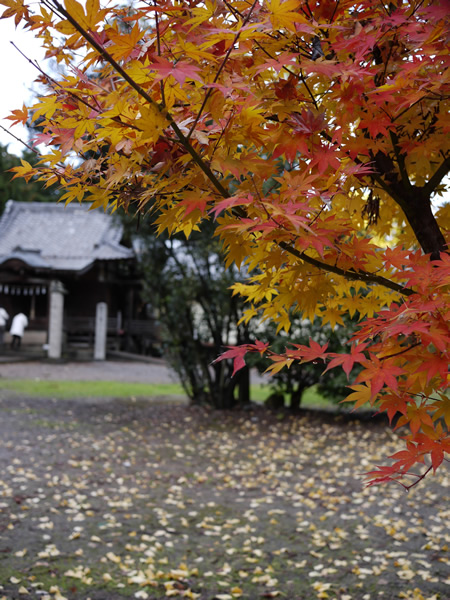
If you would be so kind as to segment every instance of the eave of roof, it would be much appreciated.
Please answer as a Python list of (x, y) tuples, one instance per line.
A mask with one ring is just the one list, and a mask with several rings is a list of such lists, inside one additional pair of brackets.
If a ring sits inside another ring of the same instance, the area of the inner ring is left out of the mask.
[(6, 255), (0, 256), (0, 266), (10, 261), (16, 260), (20, 261), (29, 266), (34, 268), (41, 269), (51, 269), (50, 264), (44, 260), (42, 258), (39, 253), (22, 251), (18, 250)]

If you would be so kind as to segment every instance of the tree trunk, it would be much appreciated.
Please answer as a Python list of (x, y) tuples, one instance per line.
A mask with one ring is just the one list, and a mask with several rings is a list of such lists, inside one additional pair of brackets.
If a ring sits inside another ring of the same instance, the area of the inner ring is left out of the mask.
[(431, 254), (431, 259), (436, 260), (440, 259), (440, 252), (448, 250), (444, 237), (432, 212), (429, 197), (419, 188), (412, 188), (411, 192), (406, 196), (403, 208), (406, 217), (415, 234), (418, 241), (421, 247), (426, 254)]
[(305, 388), (299, 385), (297, 388), (292, 390), (290, 398), (290, 405), (289, 407), (292, 412), (298, 412), (300, 408), (301, 401)]
[[(394, 201), (401, 207), (424, 253), (430, 254), (432, 260), (438, 260), (441, 252), (448, 250), (445, 239), (431, 210), (431, 196), (444, 175), (445, 168), (441, 174), (438, 169), (438, 178), (434, 184), (433, 176), (426, 187), (413, 186), (410, 182), (408, 175), (404, 172), (402, 177), (401, 166), (405, 172), (405, 157), (401, 154), (395, 138), (393, 142), (393, 148), (398, 157), (398, 169), (390, 156), (380, 151), (375, 155), (371, 155), (377, 167), (378, 173), (388, 186), (386, 190)], [(428, 189), (433, 182), (432, 188)], [(443, 166), (447, 167), (444, 161)]]
[(234, 407), (236, 402), (234, 395), (235, 388), (237, 384), (235, 381), (230, 381), (228, 384), (219, 388), (217, 394), (220, 400), (219, 404), (215, 404), (215, 408), (226, 410), (230, 410)]
[(243, 406), (250, 403), (250, 371), (247, 365), (239, 371), (238, 391), (239, 397), (238, 395), (239, 405)]

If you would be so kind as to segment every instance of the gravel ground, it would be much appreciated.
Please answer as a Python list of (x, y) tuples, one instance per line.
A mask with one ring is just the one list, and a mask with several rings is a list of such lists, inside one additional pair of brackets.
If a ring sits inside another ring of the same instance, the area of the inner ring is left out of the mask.
[(154, 363), (126, 361), (69, 362), (65, 363), (55, 363), (43, 361), (0, 362), (0, 378), (15, 379), (28, 379), (86, 381), (117, 381), (131, 383), (177, 383), (177, 377), (164, 362), (156, 359)]
[[(10, 362), (8, 359), (0, 357), (0, 388), (2, 378), (9, 379), (28, 379), (82, 381), (116, 381), (128, 383), (147, 383), (152, 384), (177, 383), (178, 379), (174, 371), (161, 359), (154, 358), (151, 362), (141, 362), (129, 360), (116, 360), (81, 362), (70, 362), (58, 363), (46, 361), (31, 360)], [(251, 383), (258, 383), (267, 382), (268, 378), (260, 375), (252, 370)]]

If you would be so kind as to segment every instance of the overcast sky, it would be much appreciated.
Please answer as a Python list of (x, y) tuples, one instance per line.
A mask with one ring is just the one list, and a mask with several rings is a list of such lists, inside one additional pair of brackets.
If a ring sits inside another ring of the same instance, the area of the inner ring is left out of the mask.
[[(33, 96), (32, 89), (32, 83), (39, 73), (27, 61), (9, 42), (13, 41), (30, 59), (36, 59), (42, 63), (44, 53), (40, 46), (39, 41), (35, 39), (32, 32), (26, 32), (15, 29), (14, 19), (9, 18), (0, 20), (0, 48), (3, 59), (0, 63), (1, 88), (0, 101), (0, 124), (8, 130), (10, 126), (10, 121), (4, 120), (11, 110), (22, 108), (23, 103), (29, 104)], [(23, 146), (0, 128), (0, 143), (8, 146), (10, 152), (17, 154), (21, 153)], [(11, 128), (12, 133), (27, 142), (27, 131), (18, 125)]]

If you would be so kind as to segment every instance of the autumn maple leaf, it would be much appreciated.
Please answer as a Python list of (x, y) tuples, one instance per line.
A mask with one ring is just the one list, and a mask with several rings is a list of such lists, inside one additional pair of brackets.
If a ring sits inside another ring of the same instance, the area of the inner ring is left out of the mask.
[(301, 363), (313, 361), (317, 361), (319, 359), (325, 360), (329, 354), (326, 351), (328, 347), (328, 342), (322, 346), (317, 342), (310, 338), (309, 342), (309, 346), (298, 344), (293, 344), (294, 350), (287, 351), (286, 356), (300, 359)]
[(351, 346), (351, 350), (350, 354), (344, 354), (330, 353), (328, 357), (334, 357), (329, 363), (324, 373), (333, 368), (337, 366), (341, 365), (348, 378), (350, 373), (354, 366), (355, 362), (359, 362), (366, 360), (366, 356), (363, 351), (368, 347), (368, 343), (361, 343), (359, 344), (354, 344)]
[(380, 411), (386, 411), (388, 415), (389, 421), (391, 423), (394, 416), (399, 412), (404, 415), (406, 415), (408, 402), (412, 400), (406, 395), (399, 395), (392, 393), (383, 396), (382, 402), (380, 404)]
[(20, 109), (16, 110), (13, 110), (10, 115), (5, 118), (8, 119), (12, 121), (12, 125), (14, 125), (20, 123), (24, 125), (26, 125), (29, 116), (27, 106), (26, 108), (25, 103), (20, 111)]
[(353, 410), (359, 408), (365, 404), (373, 401), (373, 398), (370, 387), (364, 384), (356, 384), (348, 387), (354, 391), (346, 397), (342, 402), (351, 402), (355, 404)]
[(268, 344), (257, 340), (253, 344), (249, 344), (230, 347), (212, 362), (214, 363), (229, 359), (233, 360), (233, 376), (246, 365), (245, 360), (245, 355), (250, 352), (257, 352), (262, 354), (268, 349)]
[(391, 361), (378, 359), (376, 356), (372, 355), (370, 361), (366, 360), (362, 363), (364, 366), (364, 371), (358, 375), (356, 381), (370, 381), (371, 398), (375, 398), (384, 385), (388, 385), (391, 389), (396, 390), (398, 386), (398, 376), (406, 373), (405, 369), (396, 365)]
[(154, 81), (159, 81), (165, 79), (171, 75), (182, 87), (187, 79), (194, 81), (203, 81), (199, 74), (200, 68), (185, 61), (180, 61), (173, 63), (161, 57), (155, 57), (152, 64), (147, 68), (152, 71), (156, 71), (157, 75)]

